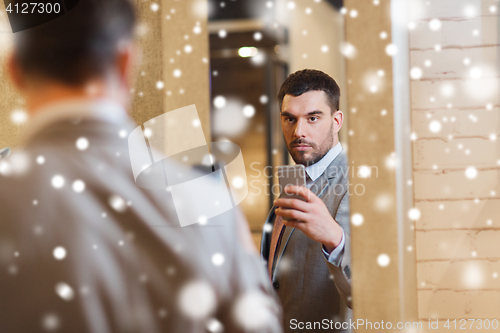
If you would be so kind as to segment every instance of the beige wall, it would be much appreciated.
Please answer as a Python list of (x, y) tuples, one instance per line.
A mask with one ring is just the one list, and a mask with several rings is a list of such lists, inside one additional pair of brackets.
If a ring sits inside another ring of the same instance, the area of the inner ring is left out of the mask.
[[(499, 169), (500, 148), (497, 138), (500, 127), (500, 109), (498, 69), (499, 59), (499, 9), (497, 1), (448, 1), (432, 2), (427, 6), (424, 1), (412, 0), (412, 19), (416, 27), (410, 31), (410, 66), (422, 68), (423, 74), (421, 79), (413, 81), (411, 85), (413, 129), (416, 139), (413, 144), (415, 198), (416, 206), (421, 210), (421, 216), (416, 225), (419, 318), (425, 321), (429, 318), (440, 318), (443, 325), (446, 319), (500, 318), (500, 283), (497, 277), (500, 272), (499, 219), (500, 206)], [(492, 78), (471, 79), (470, 72), (475, 67), (483, 69), (483, 74)], [(442, 27), (436, 31), (429, 29), (429, 20), (438, 18)], [(475, 179), (467, 178), (465, 172), (467, 167), (475, 167), (478, 173)], [(440, 131), (431, 131), (431, 124), (441, 125)], [(467, 6), (471, 6), (472, 17), (465, 16)], [(436, 53), (435, 45), (440, 45), (442, 50)], [(427, 59), (433, 63), (428, 67), (424, 64)], [(470, 59), (470, 65), (464, 64), (464, 58)], [(497, 12), (489, 10), (493, 5)], [(446, 94), (447, 88), (452, 94)]]
[(6, 57), (12, 46), (12, 36), (11, 29), (8, 22), (8, 18), (6, 14), (3, 0), (0, 4), (0, 96), (2, 96), (0, 99), (0, 148), (9, 146), (12, 147), (16, 147), (18, 143), (18, 138), (23, 132), (24, 126), (14, 124), (11, 119), (12, 112), (24, 109), (22, 97), (15, 91), (12, 85), (8, 82), (6, 69), (4, 64)]
[[(206, 0), (193, 0), (180, 2), (173, 0), (162, 0), (158, 11), (151, 10), (151, 2), (135, 0), (139, 14), (138, 41), (142, 49), (142, 65), (137, 70), (138, 75), (135, 86), (131, 93), (135, 95), (131, 115), (139, 124), (153, 117), (186, 105), (196, 104), (205, 136), (208, 143), (210, 138), (209, 109), (208, 45), (206, 6)], [(6, 146), (17, 147), (25, 125), (16, 125), (11, 120), (11, 115), (14, 110), (23, 109), (23, 100), (14, 90), (7, 78), (4, 65), (6, 55), (8, 50), (7, 46), (12, 37), (11, 33), (0, 33), (0, 93), (2, 97), (0, 101), (0, 148)], [(4, 25), (8, 22), (6, 15), (0, 15), (0, 25)], [(180, 69), (182, 74), (179, 78), (173, 76), (174, 69)], [(202, 33), (194, 33), (193, 28), (199, 24)], [(193, 50), (189, 53), (185, 52), (184, 47), (189, 44)], [(160, 81), (164, 83), (164, 89), (158, 89), (156, 84)], [(4, 2), (0, 2), (0, 14), (4, 8)]]
[[(346, 17), (346, 41), (356, 48), (356, 55), (347, 60), (347, 93), (349, 109), (349, 150), (351, 185), (351, 215), (360, 214), (364, 220), (361, 226), (351, 226), (353, 262), (353, 302), (355, 319), (361, 319), (373, 322), (388, 321), (397, 322), (400, 317), (398, 281), (398, 252), (395, 198), (395, 175), (394, 168), (387, 164), (395, 150), (392, 83), (392, 61), (385, 51), (386, 45), (390, 43), (391, 37), (390, 0), (382, 0), (378, 6), (366, 1), (347, 0), (344, 5), (348, 10)], [(357, 178), (358, 167), (363, 165), (372, 167), (372, 174), (370, 178)], [(379, 265), (378, 260), (380, 255), (387, 255), (391, 262), (386, 266)], [(387, 40), (381, 40), (379, 35), (384, 30), (388, 35)], [(376, 79), (378, 70), (384, 70), (384, 75), (380, 80)], [(369, 90), (373, 84), (377, 86), (376, 93)], [(364, 195), (356, 195), (356, 186), (359, 194), (365, 189)], [(352, 10), (358, 11), (356, 15), (351, 16)], [(359, 329), (360, 333), (371, 329)], [(388, 112), (383, 115), (382, 110)]]
[[(163, 76), (165, 84), (164, 92), (165, 100), (165, 112), (195, 103), (200, 118), (206, 141), (210, 144), (210, 94), (209, 71), (209, 47), (207, 21), (208, 13), (207, 0), (162, 0), (162, 12), (159, 18), (163, 22), (162, 33), (162, 48), (158, 47), (163, 53)], [(175, 70), (181, 70), (181, 76), (176, 78), (173, 74)], [(198, 27), (202, 30), (196, 29), (197, 34), (194, 27)]]

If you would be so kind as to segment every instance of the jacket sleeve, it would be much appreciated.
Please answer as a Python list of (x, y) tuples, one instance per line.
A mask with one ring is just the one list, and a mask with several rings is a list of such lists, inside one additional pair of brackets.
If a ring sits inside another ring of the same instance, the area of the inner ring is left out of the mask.
[(336, 259), (338, 260), (328, 260), (325, 258), (328, 268), (333, 278), (338, 291), (348, 306), (352, 309), (351, 280), (351, 248), (349, 208), (349, 193), (346, 192), (340, 203), (339, 207), (335, 216), (335, 219), (343, 229), (345, 238), (344, 241), (344, 248)]
[(236, 209), (236, 213), (234, 226), (236, 226), (236, 235), (233, 239), (231, 250), (233, 255), (231, 264), (232, 278), (232, 292), (219, 309), (219, 318), (227, 332), (264, 333), (283, 333), (282, 325), (283, 315), (279, 300), (272, 286), (268, 275), (259, 256), (254, 244), (251, 240), (248, 224), (243, 214)]

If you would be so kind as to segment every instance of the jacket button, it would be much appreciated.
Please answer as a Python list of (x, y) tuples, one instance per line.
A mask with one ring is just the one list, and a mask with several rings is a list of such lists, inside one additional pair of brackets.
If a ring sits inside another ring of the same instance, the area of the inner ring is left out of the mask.
[(279, 283), (278, 282), (274, 282), (273, 285), (273, 286), (275, 289), (279, 289)]

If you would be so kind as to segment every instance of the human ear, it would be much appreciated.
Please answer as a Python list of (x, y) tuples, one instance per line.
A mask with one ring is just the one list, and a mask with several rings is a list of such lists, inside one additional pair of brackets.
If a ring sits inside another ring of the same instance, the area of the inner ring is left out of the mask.
[(343, 124), (343, 112), (339, 110), (338, 110), (334, 112), (333, 117), (334, 132), (337, 133), (339, 132)]

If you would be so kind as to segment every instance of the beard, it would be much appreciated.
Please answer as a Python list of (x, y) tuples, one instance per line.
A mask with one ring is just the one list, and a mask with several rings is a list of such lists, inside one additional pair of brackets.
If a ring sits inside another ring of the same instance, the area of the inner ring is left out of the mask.
[[(287, 144), (287, 148), (295, 163), (304, 165), (306, 167), (314, 164), (321, 160), (328, 152), (332, 148), (334, 140), (333, 123), (332, 124), (329, 131), (324, 140), (319, 144), (313, 142), (309, 142), (303, 139), (299, 138)], [(299, 151), (295, 150), (293, 146), (298, 144), (306, 144), (312, 148), (307, 151)]]

